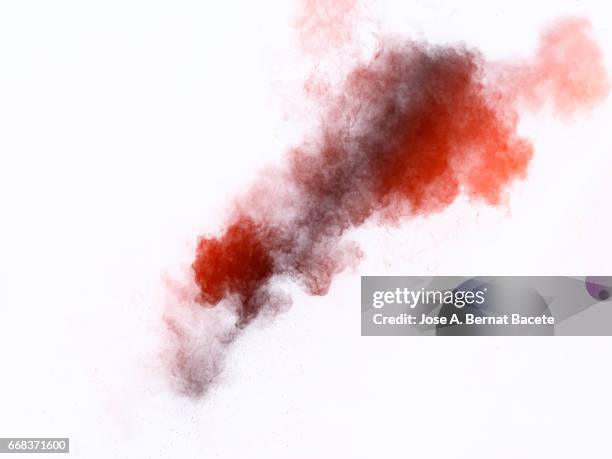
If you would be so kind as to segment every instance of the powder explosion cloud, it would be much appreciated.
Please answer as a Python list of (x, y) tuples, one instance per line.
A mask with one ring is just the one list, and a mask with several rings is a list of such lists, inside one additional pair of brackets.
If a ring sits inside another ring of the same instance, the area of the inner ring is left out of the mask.
[[(494, 205), (499, 203), (509, 183), (525, 177), (534, 147), (517, 133), (520, 110), (546, 109), (565, 118), (604, 100), (609, 89), (601, 52), (590, 36), (590, 25), (585, 19), (561, 19), (544, 31), (533, 58), (520, 62), (487, 62), (478, 50), (462, 46), (436, 46), (418, 42), (382, 41), (378, 52), (367, 62), (355, 67), (346, 77), (338, 94), (323, 108), (319, 133), (288, 153), (284, 164), (264, 175), (233, 208), (221, 234), (200, 237), (191, 270), (197, 290), (195, 304), (210, 315), (201, 316), (192, 306), (186, 314), (170, 313), (164, 317), (172, 340), (170, 367), (179, 391), (194, 397), (202, 396), (221, 371), (226, 349), (259, 314), (273, 314), (290, 300), (274, 288), (277, 281), (292, 280), (313, 295), (325, 295), (336, 274), (359, 261), (362, 254), (358, 247), (342, 241), (345, 233), (371, 219), (382, 225), (443, 210), (462, 194)], [(222, 307), (226, 315), (212, 312)]]

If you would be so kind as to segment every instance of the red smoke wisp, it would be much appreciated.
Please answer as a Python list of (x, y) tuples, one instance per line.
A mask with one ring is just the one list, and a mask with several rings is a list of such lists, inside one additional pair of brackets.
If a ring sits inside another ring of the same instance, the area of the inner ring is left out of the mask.
[(300, 43), (303, 50), (308, 53), (319, 53), (342, 45), (352, 40), (353, 23), (357, 21), (359, 5), (357, 0), (300, 0), (299, 13), (296, 19), (296, 24)]
[(222, 303), (235, 313), (235, 322), (208, 330), (208, 343), (197, 342), (198, 330), (170, 315), (165, 318), (175, 344), (170, 366), (181, 391), (192, 396), (201, 396), (219, 373), (225, 349), (258, 315), (273, 313), (289, 301), (274, 290), (276, 280), (293, 280), (312, 295), (325, 295), (335, 275), (360, 260), (361, 250), (342, 241), (344, 233), (372, 219), (382, 225), (399, 222), (406, 217), (436, 213), (450, 205), (460, 194), (495, 205), (500, 202), (509, 183), (525, 177), (534, 147), (517, 133), (520, 110), (547, 107), (564, 117), (579, 109), (590, 108), (608, 94), (607, 78), (599, 49), (589, 35), (587, 21), (569, 18), (558, 22), (544, 33), (533, 61), (506, 64), (488, 63), (478, 51), (461, 46), (431, 46), (425, 43), (386, 41), (370, 61), (356, 67), (346, 78), (341, 90), (323, 111), (318, 136), (289, 151), (285, 165), (262, 178), (233, 209), (222, 234), (200, 237), (192, 269), (197, 292), (196, 303), (208, 309)]

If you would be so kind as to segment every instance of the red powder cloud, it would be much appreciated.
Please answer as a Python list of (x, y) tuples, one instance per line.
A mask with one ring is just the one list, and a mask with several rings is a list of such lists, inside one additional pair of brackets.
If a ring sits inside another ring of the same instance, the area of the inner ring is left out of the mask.
[[(335, 275), (360, 259), (361, 250), (341, 240), (346, 232), (373, 218), (381, 224), (442, 211), (461, 194), (492, 204), (499, 203), (509, 183), (525, 177), (534, 147), (516, 132), (520, 108), (538, 109), (547, 104), (563, 117), (583, 108), (590, 108), (606, 96), (609, 88), (600, 50), (589, 36), (589, 24), (582, 19), (565, 19), (545, 31), (532, 61), (517, 63), (487, 63), (479, 51), (461, 46), (431, 46), (424, 43), (384, 41), (378, 53), (368, 62), (354, 68), (347, 77), (339, 95), (324, 108), (319, 135), (290, 151), (283, 166), (262, 178), (234, 208), (221, 234), (200, 237), (192, 267), (197, 307), (190, 304), (188, 318), (170, 312), (166, 319), (174, 346), (170, 366), (180, 390), (192, 396), (201, 396), (219, 373), (225, 349), (258, 315), (272, 313), (287, 305), (288, 299), (274, 290), (277, 280), (292, 280), (313, 295), (325, 295)], [(229, 322), (212, 312), (204, 331), (194, 318), (195, 308), (212, 308), (221, 303), (235, 314)]]

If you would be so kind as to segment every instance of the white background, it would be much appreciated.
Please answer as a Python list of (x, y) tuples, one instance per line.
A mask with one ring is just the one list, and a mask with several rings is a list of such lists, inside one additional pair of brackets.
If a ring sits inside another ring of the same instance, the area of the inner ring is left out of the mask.
[[(176, 277), (190, 263), (197, 234), (218, 229), (225, 206), (267, 165), (279, 163), (290, 142), (299, 140), (303, 107), (295, 95), (315, 64), (300, 54), (292, 24), (296, 6), (291, 2), (5, 1), (0, 4), (0, 436), (70, 436), (72, 457), (270, 458), (609, 458), (612, 373), (609, 366), (610, 338), (468, 338), (464, 339), (362, 338), (359, 331), (359, 274), (527, 274), (610, 275), (612, 268), (610, 197), (612, 193), (611, 103), (566, 124), (545, 113), (527, 118), (521, 128), (537, 148), (527, 181), (512, 186), (507, 204), (497, 209), (461, 202), (441, 215), (410, 221), (396, 229), (368, 227), (354, 234), (368, 255), (357, 271), (340, 274), (326, 298), (296, 294), (293, 308), (273, 322), (257, 324), (233, 347), (221, 383), (201, 402), (183, 398), (170, 391), (157, 356), (161, 342), (160, 314), (169, 298), (164, 279)], [(542, 26), (561, 14), (587, 15), (612, 70), (612, 12), (604, 1), (512, 1), (505, 2), (447, 1), (371, 1), (365, 6), (382, 31), (441, 43), (463, 41), (493, 58), (526, 57), (533, 49)]]

